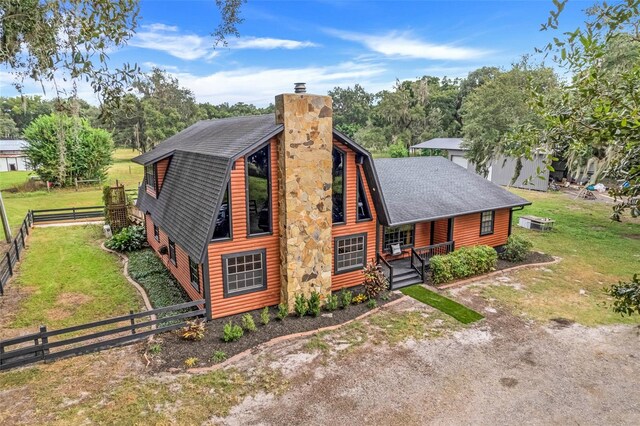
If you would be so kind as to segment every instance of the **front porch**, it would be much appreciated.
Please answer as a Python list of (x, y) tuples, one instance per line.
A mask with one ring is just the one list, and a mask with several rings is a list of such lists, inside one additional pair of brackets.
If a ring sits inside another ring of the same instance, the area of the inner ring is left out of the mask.
[(388, 260), (378, 252), (377, 258), (378, 262), (382, 267), (383, 272), (389, 281), (390, 289), (393, 290), (408, 286), (425, 282), (429, 267), (429, 261), (434, 256), (447, 254), (454, 250), (454, 241), (447, 241), (447, 242), (416, 248), (411, 247), (408, 252), (409, 256), (393, 260)]

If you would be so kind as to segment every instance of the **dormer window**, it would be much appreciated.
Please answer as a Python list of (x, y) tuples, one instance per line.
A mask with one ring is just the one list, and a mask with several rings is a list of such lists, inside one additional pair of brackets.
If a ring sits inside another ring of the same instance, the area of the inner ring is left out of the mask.
[(153, 164), (145, 166), (145, 183), (147, 187), (153, 191), (157, 191), (157, 182), (156, 178), (157, 174), (157, 170), (156, 163)]

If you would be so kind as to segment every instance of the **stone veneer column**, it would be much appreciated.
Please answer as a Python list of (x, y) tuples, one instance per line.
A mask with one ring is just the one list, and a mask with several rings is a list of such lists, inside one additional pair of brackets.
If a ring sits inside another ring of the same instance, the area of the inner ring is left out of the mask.
[(280, 94), (275, 98), (276, 122), (285, 126), (278, 143), (279, 218), (281, 271), (281, 302), (287, 302), (291, 311), (294, 306), (295, 295), (302, 294), (308, 296), (313, 290), (326, 297), (331, 291), (332, 237), (332, 99), (327, 96), (305, 94)]

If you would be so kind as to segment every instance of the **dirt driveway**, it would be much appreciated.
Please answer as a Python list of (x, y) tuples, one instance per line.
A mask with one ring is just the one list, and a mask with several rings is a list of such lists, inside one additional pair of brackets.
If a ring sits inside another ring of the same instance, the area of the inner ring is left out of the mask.
[[(476, 300), (471, 303), (482, 310), (487, 319), (473, 326), (448, 332), (443, 336), (421, 340), (412, 339), (394, 345), (378, 344), (375, 338), (354, 347), (345, 333), (323, 336), (321, 341), (296, 341), (275, 347), (261, 363), (281, 370), (290, 383), (287, 392), (280, 396), (261, 394), (247, 398), (224, 418), (212, 418), (211, 423), (233, 425), (256, 424), (388, 424), (392, 425), (443, 424), (640, 424), (640, 339), (637, 327), (623, 326), (588, 328), (573, 324), (554, 323), (547, 327), (534, 324), (487, 306)], [(395, 313), (417, 311), (427, 318), (435, 315), (431, 309), (411, 299), (394, 306)], [(247, 361), (243, 368), (255, 368), (255, 358)]]

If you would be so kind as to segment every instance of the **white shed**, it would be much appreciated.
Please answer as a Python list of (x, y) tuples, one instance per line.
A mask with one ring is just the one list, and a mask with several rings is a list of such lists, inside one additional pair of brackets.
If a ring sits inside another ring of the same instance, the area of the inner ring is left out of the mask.
[(23, 140), (0, 140), (0, 172), (13, 171), (22, 171), (31, 170), (27, 157), (24, 151), (27, 143)]

